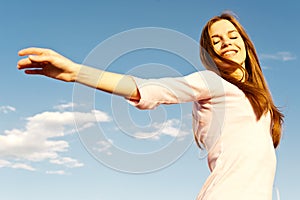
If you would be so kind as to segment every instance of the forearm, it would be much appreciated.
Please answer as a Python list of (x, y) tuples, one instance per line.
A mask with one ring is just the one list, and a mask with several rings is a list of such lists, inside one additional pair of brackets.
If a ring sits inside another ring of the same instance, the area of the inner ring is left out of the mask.
[(134, 81), (130, 76), (116, 73), (109, 72), (94, 68), (82, 65), (79, 65), (80, 67), (75, 81), (88, 86), (91, 87), (110, 93), (122, 96), (129, 99), (137, 100), (141, 99), (136, 85)]

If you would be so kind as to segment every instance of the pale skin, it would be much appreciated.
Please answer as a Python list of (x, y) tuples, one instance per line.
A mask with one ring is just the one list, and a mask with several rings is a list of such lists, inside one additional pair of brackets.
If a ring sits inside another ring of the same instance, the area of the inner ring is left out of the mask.
[[(25, 69), (25, 74), (36, 75), (43, 75), (52, 78), (67, 82), (73, 82), (77, 81), (77, 77), (83, 65), (78, 64), (70, 60), (56, 52), (52, 50), (48, 49), (40, 48), (27, 48), (19, 51), (19, 56), (28, 56), (22, 59), (18, 62), (18, 69)], [(104, 71), (98, 69), (98, 71), (101, 75), (99, 82), (95, 88), (107, 92), (116, 94), (132, 100), (139, 100), (140, 96), (137, 88), (135, 83), (131, 77), (126, 75)], [(126, 85), (126, 87), (120, 87), (120, 82), (122, 82), (122, 85)], [(89, 85), (87, 82), (81, 82), (82, 84)]]
[[(126, 98), (138, 101), (141, 99), (137, 86), (134, 81), (130, 76), (121, 74), (104, 71), (97, 69), (97, 73), (101, 77), (96, 85), (90, 85), (89, 81), (78, 79), (81, 68), (87, 67), (76, 63), (56, 52), (49, 49), (31, 47), (19, 51), (19, 56), (27, 56), (19, 61), (17, 68), (21, 70), (24, 69), (26, 74), (35, 75), (43, 75), (52, 78), (67, 82), (73, 82), (77, 81), (82, 84), (96, 88), (96, 89), (122, 96)], [(224, 57), (240, 64), (244, 67), (245, 66), (246, 52), (244, 42), (232, 23), (226, 20), (221, 20), (214, 23), (210, 28), (209, 32), (216, 53)], [(233, 73), (233, 76), (241, 77), (242, 73), (239, 69)]]
[[(209, 35), (210, 35), (215, 52), (223, 57), (231, 60), (239, 64), (243, 67), (245, 68), (246, 52), (246, 50), (244, 42), (241, 36), (235, 27), (230, 21), (226, 20), (220, 20), (211, 25), (211, 26), (209, 30)], [(233, 72), (232, 76), (239, 78), (243, 77), (243, 72), (239, 69), (238, 69), (234, 72)]]

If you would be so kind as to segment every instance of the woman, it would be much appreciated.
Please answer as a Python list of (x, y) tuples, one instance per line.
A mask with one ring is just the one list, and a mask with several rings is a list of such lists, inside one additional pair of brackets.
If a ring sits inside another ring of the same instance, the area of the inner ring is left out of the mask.
[[(19, 52), (19, 56), (29, 56), (18, 61), (18, 69), (25, 69), (25, 73), (42, 75), (68, 82), (78, 82), (97, 89), (123, 96), (133, 105), (141, 109), (152, 109), (161, 104), (170, 104), (193, 101), (193, 127), (196, 141), (200, 148), (208, 149), (208, 161), (211, 173), (204, 185), (197, 198), (199, 200), (251, 200), (271, 200), (273, 184), (276, 167), (275, 149), (280, 141), (283, 116), (275, 106), (261, 70), (257, 55), (254, 46), (239, 22), (231, 14), (225, 13), (220, 16), (215, 17), (208, 21), (202, 32), (200, 43), (201, 45), (200, 57), (207, 70), (193, 73), (184, 77), (155, 79), (147, 80), (125, 75), (103, 71), (78, 64), (49, 49), (33, 48), (24, 49)], [(215, 86), (220, 82), (222, 87)]]

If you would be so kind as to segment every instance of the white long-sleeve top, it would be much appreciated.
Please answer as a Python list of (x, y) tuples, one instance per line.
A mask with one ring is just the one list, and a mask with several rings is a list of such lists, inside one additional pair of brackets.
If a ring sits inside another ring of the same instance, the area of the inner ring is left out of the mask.
[(257, 122), (256, 116), (249, 101), (245, 95), (239, 88), (223, 79), (215, 73), (210, 71), (200, 71), (183, 77), (173, 78), (149, 79), (142, 79), (133, 77), (138, 88), (141, 98), (138, 102), (134, 101), (130, 101), (130, 103), (140, 109), (153, 109), (161, 104), (175, 104), (185, 102), (193, 102), (193, 128), (194, 132), (208, 152), (208, 163), (211, 173), (207, 179), (197, 197), (197, 200), (271, 200), (274, 179), (276, 168), (276, 157), (271, 136), (270, 119), (270, 114), (263, 115)]

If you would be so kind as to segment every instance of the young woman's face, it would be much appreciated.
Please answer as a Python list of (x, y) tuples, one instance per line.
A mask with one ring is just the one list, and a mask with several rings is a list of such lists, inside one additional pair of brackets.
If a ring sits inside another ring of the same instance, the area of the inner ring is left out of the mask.
[(241, 36), (235, 27), (230, 21), (226, 20), (219, 20), (211, 25), (210, 30), (209, 28), (209, 33), (213, 46), (214, 49), (217, 54), (225, 58), (233, 61), (245, 67), (246, 51), (244, 42)]

